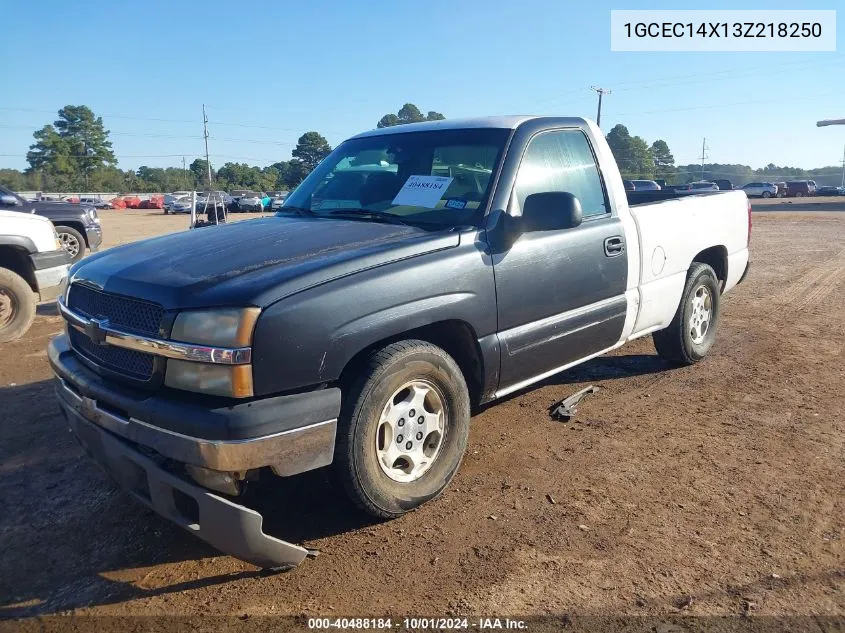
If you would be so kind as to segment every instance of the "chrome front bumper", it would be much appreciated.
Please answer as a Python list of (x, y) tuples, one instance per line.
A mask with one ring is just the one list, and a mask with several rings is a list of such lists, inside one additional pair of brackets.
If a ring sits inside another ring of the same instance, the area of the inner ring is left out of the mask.
[(57, 378), (56, 394), (63, 409), (129, 441), (148, 447), (165, 457), (184, 463), (220, 471), (242, 471), (270, 466), (277, 475), (288, 476), (328, 465), (332, 462), (337, 421), (334, 419), (270, 435), (241, 440), (209, 440), (188, 436), (151, 425), (141, 420), (121, 416), (100, 406), (97, 401), (78, 392), (64, 379)]
[(278, 569), (296, 567), (314, 552), (300, 546), (280, 540), (263, 532), (263, 517), (256, 511), (212, 493), (171, 473), (127, 444), (77, 413), (75, 409), (63, 406), (71, 430), (88, 454), (112, 477), (138, 500), (214, 547), (235, 557), (262, 568)]

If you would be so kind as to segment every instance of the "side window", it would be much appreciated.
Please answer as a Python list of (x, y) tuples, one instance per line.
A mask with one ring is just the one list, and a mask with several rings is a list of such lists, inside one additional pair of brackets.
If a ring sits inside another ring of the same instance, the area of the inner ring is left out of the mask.
[(573, 193), (581, 202), (584, 218), (604, 215), (609, 211), (606, 202), (599, 172), (589, 144), (583, 132), (579, 130), (563, 130), (543, 133), (532, 139), (523, 157), (517, 177), (515, 191), (521, 209), (527, 196), (534, 193), (558, 191)]

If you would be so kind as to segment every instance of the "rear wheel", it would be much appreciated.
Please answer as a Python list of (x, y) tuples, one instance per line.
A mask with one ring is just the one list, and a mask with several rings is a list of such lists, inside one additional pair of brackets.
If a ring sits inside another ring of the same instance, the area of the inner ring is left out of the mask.
[(656, 350), (661, 357), (675, 365), (690, 365), (704, 358), (714, 343), (719, 319), (720, 297), (719, 282), (714, 271), (709, 265), (694, 262), (688, 273), (683, 295), (673, 320), (667, 328), (656, 332), (652, 335)]
[(335, 457), (335, 468), (352, 500), (367, 513), (380, 518), (395, 518), (440, 495), (456, 473), (465, 450), (469, 431), (470, 409), (468, 390), (462, 374), (454, 360), (439, 347), (424, 341), (409, 340), (391, 344), (370, 356), (359, 374), (358, 380), (344, 391), (344, 406), (339, 424)]
[(86, 244), (84, 238), (76, 229), (66, 226), (58, 226), (56, 229), (58, 236), (64, 249), (68, 252), (71, 257), (71, 262), (75, 263), (82, 259), (85, 254)]
[(13, 341), (25, 334), (33, 322), (36, 311), (36, 297), (27, 282), (19, 274), (4, 268), (0, 268), (0, 343)]
[(799, 198), (804, 196), (803, 192), (799, 191), (794, 194), (795, 197), (799, 197)]
[(767, 191), (764, 191), (762, 194), (762, 198), (769, 198), (771, 197), (771, 193)]

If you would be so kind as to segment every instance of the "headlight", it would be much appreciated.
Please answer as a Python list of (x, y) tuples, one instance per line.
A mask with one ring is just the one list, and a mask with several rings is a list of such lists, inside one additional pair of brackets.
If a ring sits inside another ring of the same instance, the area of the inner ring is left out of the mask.
[[(170, 338), (175, 341), (218, 347), (233, 348), (249, 347), (252, 343), (252, 336), (257, 317), (261, 311), (257, 308), (184, 311), (176, 317)], [(191, 391), (231, 397), (251, 397), (253, 393), (251, 365), (227, 365), (168, 359), (164, 384), (174, 388)]]

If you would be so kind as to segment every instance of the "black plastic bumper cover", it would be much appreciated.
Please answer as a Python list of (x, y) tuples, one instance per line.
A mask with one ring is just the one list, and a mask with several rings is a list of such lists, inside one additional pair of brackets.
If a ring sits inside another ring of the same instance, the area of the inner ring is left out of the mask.
[[(71, 410), (63, 409), (72, 431), (90, 456), (112, 477), (138, 500), (219, 550), (261, 568), (279, 568), (294, 567), (303, 562), (309, 553), (307, 549), (281, 540), (264, 533), (262, 529), (263, 517), (256, 511), (228, 500), (190, 483), (165, 470), (121, 440), (82, 418)], [(195, 509), (187, 513), (181, 508), (185, 508), (184, 496), (194, 501)], [(179, 495), (184, 495), (182, 502), (176, 501)]]
[(34, 270), (40, 270), (52, 268), (71, 263), (71, 258), (68, 252), (64, 249), (44, 252), (32, 253), (30, 257)]
[(130, 417), (139, 419), (151, 425), (188, 436), (210, 440), (244, 440), (287, 431), (337, 418), (340, 412), (341, 398), (340, 389), (330, 388), (298, 394), (263, 398), (245, 402), (226, 401), (186, 393), (166, 392), (146, 392), (108, 383), (82, 363), (71, 349), (66, 336), (62, 335), (53, 339), (48, 346), (48, 359), (55, 373), (70, 383), (84, 395), (125, 411)]

